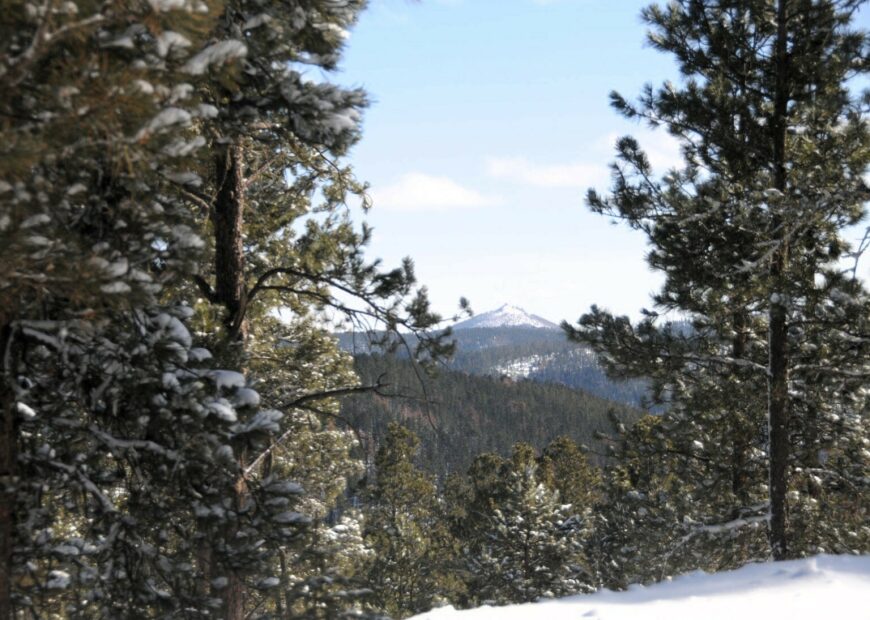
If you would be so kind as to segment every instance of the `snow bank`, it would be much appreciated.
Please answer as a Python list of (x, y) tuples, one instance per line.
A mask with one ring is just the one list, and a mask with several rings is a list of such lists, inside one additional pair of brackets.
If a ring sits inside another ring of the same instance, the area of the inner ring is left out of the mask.
[(513, 620), (739, 620), (829, 620), (870, 620), (870, 556), (822, 556), (786, 562), (749, 565), (734, 571), (709, 575), (699, 572), (684, 575), (667, 582), (648, 586), (633, 586), (626, 592), (603, 592), (529, 604), (500, 607), (485, 607), (464, 611), (446, 607), (416, 616), (417, 620), (482, 620), (486, 619)]

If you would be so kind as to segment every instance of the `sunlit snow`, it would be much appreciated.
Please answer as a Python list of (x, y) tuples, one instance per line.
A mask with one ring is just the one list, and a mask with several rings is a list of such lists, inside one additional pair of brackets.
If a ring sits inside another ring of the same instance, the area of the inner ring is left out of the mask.
[(576, 620), (752, 620), (756, 619), (815, 620), (867, 620), (870, 616), (870, 556), (834, 556), (822, 555), (813, 558), (785, 562), (748, 565), (737, 570), (709, 575), (699, 572), (677, 577), (671, 581), (645, 587), (633, 586), (626, 592), (605, 591), (590, 595), (581, 595), (529, 604), (500, 607), (483, 607), (462, 612), (446, 607), (416, 616), (417, 620)]
[(547, 329), (558, 329), (557, 325), (541, 317), (528, 313), (521, 308), (509, 304), (505, 304), (496, 310), (480, 314), (454, 325), (453, 329), (512, 327), (527, 327)]

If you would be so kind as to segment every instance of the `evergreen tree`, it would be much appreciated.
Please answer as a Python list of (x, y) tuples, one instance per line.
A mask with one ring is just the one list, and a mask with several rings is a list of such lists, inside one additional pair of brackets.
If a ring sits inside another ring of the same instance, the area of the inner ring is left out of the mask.
[[(189, 280), (203, 300), (198, 306), (204, 338), (221, 364), (243, 374), (248, 385), (264, 386), (262, 404), (279, 412), (268, 432), (239, 434), (231, 445), (239, 474), (229, 490), (234, 507), (218, 522), (201, 523), (202, 557), (199, 565), (204, 575), (220, 574), (220, 588), (212, 587), (222, 599), (227, 618), (240, 619), (258, 607), (264, 576), (277, 566), (279, 550), (305, 545), (304, 525), (313, 517), (295, 509), (278, 518), (298, 518), (275, 531), (275, 535), (253, 553), (243, 531), (260, 529), (262, 502), (257, 498), (258, 488), (282, 468), (272, 466), (277, 447), (294, 446), (291, 422), (300, 411), (317, 415), (305, 419), (320, 425), (336, 415), (333, 397), (376, 388), (358, 385), (347, 357), (339, 354), (323, 327), (326, 308), (354, 320), (370, 319), (382, 323), (388, 338), (397, 339), (400, 324), (415, 334), (437, 323), (423, 291), (416, 291), (411, 261), (387, 273), (363, 258), (370, 232), (354, 228), (349, 209), (357, 202), (367, 206), (365, 187), (340, 160), (358, 136), (365, 93), (307, 79), (306, 69), (335, 70), (348, 28), (353, 25), (364, 3), (356, 1), (299, 3), (291, 0), (276, 3), (226, 2), (213, 32), (214, 38), (232, 41), (239, 50), (235, 71), (212, 80), (210, 67), (190, 58), (199, 79), (195, 86), (212, 113), (198, 129), (207, 146), (207, 156), (197, 163), (201, 185), (180, 184), (179, 190), (201, 216), (200, 227), (206, 235), (207, 266)], [(440, 340), (417, 337), (422, 355), (443, 351)], [(291, 591), (299, 586), (301, 576), (285, 570), (286, 583), (274, 584), (276, 590)], [(231, 47), (213, 49), (218, 56)]]
[(582, 581), (583, 590), (600, 586), (598, 563), (602, 561), (601, 554), (597, 552), (599, 542), (596, 530), (597, 512), (601, 500), (602, 482), (601, 471), (590, 463), (583, 447), (566, 436), (560, 436), (544, 448), (540, 458), (541, 478), (547, 487), (558, 492), (560, 500), (565, 507), (565, 511), (569, 516), (563, 527), (569, 528), (574, 538), (582, 550), (574, 560), (577, 564), (576, 578)]
[[(263, 608), (289, 604), (277, 595), (323, 569), (322, 584), (354, 562), (299, 560), (298, 570), (281, 571), (281, 558), (332, 554), (319, 519), (357, 467), (348, 459), (349, 437), (324, 423), (338, 414), (333, 398), (362, 388), (316, 317), (324, 307), (383, 321), (393, 338), (400, 323), (416, 331), (437, 320), (414, 287), (411, 263), (385, 274), (362, 258), (368, 232), (354, 230), (345, 206), (365, 188), (336, 160), (357, 137), (362, 93), (302, 80), (303, 63), (334, 69), (345, 27), (351, 26), (362, 3), (210, 3), (194, 1), (122, 5), (13, 3), (0, 18), (0, 84), (3, 88), (0, 171), (0, 256), (8, 267), (0, 278), (0, 343), (2, 363), (0, 449), (0, 618), (14, 614), (116, 617), (241, 617)], [(329, 455), (318, 472), (297, 467), (282, 449), (303, 447), (289, 440), (302, 424), (324, 433), (311, 441)], [(354, 606), (346, 589), (323, 589), (336, 609)], [(288, 307), (294, 319), (286, 326), (270, 314), (278, 306)], [(441, 351), (439, 342), (421, 339), (421, 351)], [(361, 302), (350, 308), (338, 290)], [(323, 494), (312, 501), (303, 485)]]
[(560, 503), (558, 491), (552, 490), (544, 483), (534, 449), (526, 444), (516, 444), (511, 460), (507, 461), (493, 455), (483, 455), (476, 460), (469, 473), (470, 484), (466, 491), (464, 516), (457, 524), (467, 579), (467, 587), (471, 604), (526, 602), (545, 596), (558, 596), (590, 589), (582, 551), (582, 536), (570, 514), (571, 506)]
[[(589, 540), (588, 553), (598, 586), (620, 590), (631, 584), (654, 582), (695, 568), (713, 572), (743, 564), (752, 559), (763, 558), (768, 549), (764, 520), (755, 513), (738, 516), (722, 525), (715, 520), (732, 504), (727, 492), (729, 483), (713, 478), (717, 470), (700, 450), (694, 455), (681, 450), (682, 435), (669, 433), (669, 416), (646, 416), (629, 429), (623, 427), (614, 442), (611, 465), (606, 468), (600, 496), (593, 516), (595, 533)], [(725, 497), (715, 495), (721, 489)]]
[(0, 18), (0, 83), (4, 90), (0, 180), (2, 258), (9, 267), (0, 280), (3, 427), (0, 436), (0, 458), (3, 481), (0, 514), (0, 615), (138, 617), (166, 616), (181, 608), (206, 615), (213, 601), (196, 591), (189, 523), (201, 506), (200, 485), (234, 478), (222, 459), (236, 420), (234, 377), (204, 365), (209, 352), (195, 347), (186, 325), (193, 311), (169, 292), (194, 270), (202, 246), (185, 203), (174, 190), (200, 145), (190, 127), (209, 111), (179, 83), (190, 67), (168, 47), (181, 45), (194, 55), (206, 52), (215, 14), (202, 2), (107, 5), (79, 2), (31, 4), (13, 3)]
[(542, 470), (542, 477), (548, 486), (559, 492), (560, 499), (571, 506), (572, 512), (580, 518), (587, 516), (597, 500), (601, 481), (599, 470), (590, 464), (582, 447), (567, 436), (560, 436), (550, 443), (543, 449), (540, 460), (540, 466)]
[(350, 484), (362, 475), (362, 464), (354, 453), (358, 444), (352, 433), (326, 425), (313, 413), (296, 412), (285, 424), (287, 439), (275, 445), (274, 452), (271, 456), (270, 474), (296, 481), (305, 489), (297, 510), (310, 521), (297, 539), (279, 549), (277, 576), (281, 583), (265, 592), (253, 591), (253, 605), (281, 617), (318, 618), (331, 619), (346, 615), (361, 616), (366, 604), (363, 594), (365, 567), (372, 557), (372, 551), (363, 539), (363, 515), (353, 509), (345, 509), (343, 500)]
[[(691, 317), (691, 331), (658, 325), (655, 311), (637, 326), (594, 308), (570, 334), (602, 351), (613, 372), (653, 376), (659, 396), (673, 400), (665, 431), (681, 434), (676, 449), (683, 469), (696, 468), (695, 493), (704, 490), (705, 504), (692, 516), (703, 525), (695, 530), (706, 533), (715, 525), (722, 533), (769, 516), (770, 549), (776, 560), (819, 549), (804, 538), (805, 527), (789, 523), (789, 504), (804, 515), (803, 506), (817, 501), (802, 494), (806, 469), (818, 471), (839, 502), (852, 502), (842, 493), (862, 459), (832, 467), (818, 460), (824, 445), (841, 455), (858, 437), (867, 409), (856, 377), (866, 376), (866, 350), (852, 336), (863, 332), (868, 298), (860, 283), (842, 272), (836, 262), (849, 250), (841, 232), (861, 219), (868, 191), (862, 179), (870, 157), (867, 128), (861, 103), (851, 97), (845, 82), (866, 70), (866, 34), (850, 28), (859, 1), (745, 0), (718, 2), (683, 0), (644, 10), (653, 47), (674, 54), (685, 80), (656, 89), (649, 85), (635, 105), (614, 93), (613, 105), (626, 116), (665, 126), (681, 143), (686, 165), (656, 180), (641, 148), (631, 137), (619, 140), (612, 196), (603, 197), (590, 190), (588, 201), (594, 211), (620, 218), (646, 234), (652, 246), (649, 263), (666, 274), (663, 290), (655, 296), (656, 311), (679, 311)], [(821, 520), (811, 525), (829, 540), (861, 537), (854, 521)], [(714, 502), (719, 487), (728, 489), (723, 503)], [(859, 484), (851, 488), (866, 499), (866, 488)], [(759, 464), (766, 470), (766, 481), (758, 478)]]
[(368, 491), (366, 499), (366, 540), (375, 555), (368, 572), (368, 584), (375, 592), (374, 600), (379, 608), (396, 617), (404, 617), (431, 609), (435, 603), (450, 594), (450, 578), (445, 569), (450, 561), (451, 540), (441, 513), (440, 501), (433, 479), (414, 466), (415, 455), (419, 447), (419, 440), (413, 433), (396, 423), (391, 423), (375, 458), (374, 483)]

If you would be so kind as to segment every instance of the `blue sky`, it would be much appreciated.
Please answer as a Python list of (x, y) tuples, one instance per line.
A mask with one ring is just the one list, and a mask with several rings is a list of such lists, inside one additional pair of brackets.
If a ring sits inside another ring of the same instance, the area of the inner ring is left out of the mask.
[(672, 59), (647, 47), (639, 13), (649, 0), (373, 0), (349, 38), (339, 82), (365, 87), (373, 102), (365, 117), (364, 135), (350, 156), (360, 178), (371, 182), (374, 207), (367, 218), (376, 230), (370, 253), (392, 265), (408, 254), (414, 259), (420, 281), (427, 285), (437, 311), (452, 314), (462, 294), (479, 313), (509, 302), (553, 320), (574, 320), (594, 303), (635, 317), (661, 281), (644, 263), (644, 237), (587, 210), (583, 200), (587, 187), (607, 188), (615, 137), (629, 133), (638, 137), (649, 153), (654, 167), (661, 172), (678, 161), (677, 145), (662, 131), (653, 132), (620, 118), (607, 104), (611, 89), (633, 98), (645, 83), (677, 78)]

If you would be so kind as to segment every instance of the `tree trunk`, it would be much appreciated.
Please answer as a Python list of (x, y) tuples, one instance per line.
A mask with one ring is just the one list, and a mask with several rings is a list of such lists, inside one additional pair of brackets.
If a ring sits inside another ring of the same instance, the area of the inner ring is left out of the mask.
[(244, 609), (245, 594), (243, 581), (240, 575), (235, 572), (230, 572), (228, 579), (228, 584), (224, 592), (225, 616), (227, 620), (242, 620), (246, 617)]
[(14, 335), (11, 325), (5, 324), (0, 329), (0, 407), (2, 407), (2, 421), (0, 421), (0, 620), (11, 620), (13, 612), (11, 599), (12, 587), (14, 518), (17, 448), (15, 395), (12, 383), (15, 379), (14, 359), (12, 352)]
[(236, 144), (220, 147), (215, 161), (218, 190), (212, 213), (215, 238), (215, 295), (217, 300), (226, 310), (225, 324), (228, 330), (228, 341), (243, 344), (247, 335), (246, 310), (245, 261), (243, 241), (244, 213), (244, 191), (242, 147)]
[(788, 360), (786, 307), (781, 303), (772, 303), (769, 315), (769, 421), (769, 475), (771, 514), (770, 530), (771, 548), (774, 560), (788, 559), (787, 531), (788, 521), (787, 489), (788, 485), (788, 466), (790, 450), (789, 433)]
[[(215, 239), (215, 298), (225, 309), (226, 342), (229, 364), (241, 370), (244, 363), (245, 342), (247, 337), (245, 259), (243, 239), (244, 223), (244, 183), (243, 170), (244, 162), (242, 148), (238, 143), (219, 148), (215, 162), (218, 185), (212, 217)], [(226, 567), (228, 583), (222, 593), (224, 600), (226, 620), (243, 620), (245, 616), (245, 590), (242, 575), (236, 570)], [(241, 511), (247, 494), (247, 489), (244, 479), (240, 476), (234, 487), (236, 509)], [(244, 469), (244, 454), (240, 458), (241, 469)], [(233, 536), (231, 531), (227, 536), (227, 541), (231, 541)]]
[[(749, 495), (749, 477), (747, 472), (748, 452), (751, 441), (747, 438), (746, 423), (742, 415), (744, 411), (739, 407), (735, 407), (733, 413), (731, 455), (731, 489), (736, 501), (732, 516), (733, 520), (739, 518)], [(743, 308), (733, 313), (732, 321), (735, 334), (732, 343), (732, 357), (739, 360), (745, 358), (748, 338), (747, 312)]]
[[(778, 248), (773, 258), (770, 273), (772, 288), (769, 311), (768, 425), (769, 446), (770, 542), (774, 560), (788, 559), (788, 512), (787, 497), (789, 456), (790, 450), (789, 425), (790, 402), (788, 393), (789, 365), (787, 305), (786, 291), (789, 253), (788, 234), (784, 231), (785, 217), (780, 215), (773, 218), (772, 234), (780, 236)], [(786, 147), (787, 116), (789, 95), (788, 88), (787, 23), (786, 0), (777, 0), (777, 35), (775, 46), (775, 92), (772, 128), (773, 132), (774, 187), (785, 196), (787, 190)], [(782, 209), (782, 205), (778, 204), (773, 208)]]

